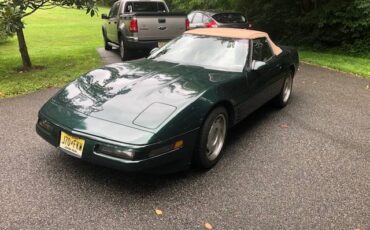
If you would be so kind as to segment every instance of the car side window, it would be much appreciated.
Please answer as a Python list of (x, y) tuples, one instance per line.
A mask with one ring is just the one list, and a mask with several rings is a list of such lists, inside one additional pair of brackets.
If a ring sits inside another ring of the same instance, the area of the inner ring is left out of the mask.
[(118, 2), (114, 4), (109, 13), (109, 18), (113, 18), (117, 16), (118, 14), (119, 8), (119, 4)]
[(204, 15), (203, 15), (202, 19), (202, 23), (206, 23), (210, 22), (210, 18), (208, 16)]
[(254, 39), (253, 42), (253, 48), (252, 59), (255, 61), (263, 62), (265, 63), (269, 61), (273, 56), (273, 53), (269, 44), (266, 38), (260, 38), (258, 39)]
[(202, 23), (203, 17), (201, 13), (196, 13), (193, 19), (192, 23)]
[(191, 23), (193, 19), (195, 13), (191, 13), (188, 15), (188, 19)]

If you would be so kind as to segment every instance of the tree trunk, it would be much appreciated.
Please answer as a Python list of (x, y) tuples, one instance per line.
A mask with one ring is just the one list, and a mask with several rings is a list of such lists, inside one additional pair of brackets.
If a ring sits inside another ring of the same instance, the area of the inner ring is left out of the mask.
[(31, 61), (29, 56), (23, 31), (22, 27), (21, 29), (17, 30), (17, 35), (19, 47), (19, 49), (21, 56), (23, 64), (23, 69), (26, 70), (30, 70), (32, 67)]

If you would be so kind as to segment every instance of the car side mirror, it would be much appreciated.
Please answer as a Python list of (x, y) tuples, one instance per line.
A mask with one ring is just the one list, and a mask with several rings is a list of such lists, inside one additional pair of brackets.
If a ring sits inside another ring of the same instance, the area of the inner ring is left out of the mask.
[(108, 15), (106, 14), (102, 14), (101, 17), (103, 19), (109, 19)]
[(157, 47), (155, 48), (150, 51), (150, 55), (151, 55), (158, 51), (160, 48)]
[(262, 66), (266, 65), (266, 62), (259, 61), (253, 60), (252, 63), (251, 69), (253, 70), (257, 70), (261, 68)]

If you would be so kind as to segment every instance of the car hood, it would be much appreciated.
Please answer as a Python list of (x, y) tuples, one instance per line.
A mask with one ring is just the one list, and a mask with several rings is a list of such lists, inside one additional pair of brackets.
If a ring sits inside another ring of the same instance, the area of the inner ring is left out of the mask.
[(225, 72), (205, 69), (200, 67), (179, 65), (165, 62), (158, 62), (146, 59), (142, 59), (129, 62), (110, 65), (97, 69), (86, 74), (70, 84), (56, 95), (52, 100), (56, 104), (69, 108), (89, 116), (127, 126), (134, 127), (138, 127), (152, 131), (157, 129), (171, 117), (196, 100), (209, 88), (227, 79), (229, 75)]

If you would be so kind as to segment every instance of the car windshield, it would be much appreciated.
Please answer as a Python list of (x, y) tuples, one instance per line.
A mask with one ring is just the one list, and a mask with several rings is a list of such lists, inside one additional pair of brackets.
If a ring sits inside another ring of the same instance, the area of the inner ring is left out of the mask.
[(167, 10), (163, 2), (127, 2), (126, 6), (125, 7), (125, 12), (127, 13), (138, 12), (167, 12)]
[(207, 69), (236, 72), (242, 72), (246, 62), (248, 51), (249, 41), (244, 39), (236, 39), (215, 37), (203, 36), (198, 36), (186, 34), (173, 40), (147, 58), (157, 61), (162, 61), (180, 64), (183, 65), (190, 65), (203, 67)]
[(213, 17), (217, 22), (222, 23), (246, 23), (246, 18), (242, 15), (238, 13), (221, 13), (213, 16)]

